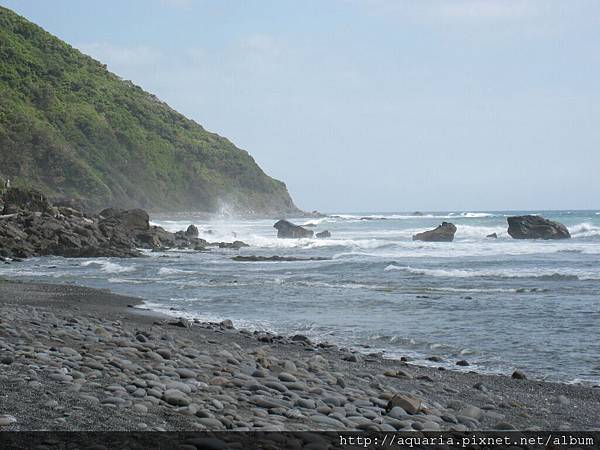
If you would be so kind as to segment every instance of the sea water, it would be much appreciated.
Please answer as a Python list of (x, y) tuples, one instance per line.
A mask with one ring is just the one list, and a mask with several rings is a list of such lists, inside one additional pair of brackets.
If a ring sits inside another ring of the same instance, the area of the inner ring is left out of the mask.
[[(272, 220), (245, 220), (225, 219), (206, 221), (185, 213), (153, 217), (153, 223), (175, 232), (193, 223), (199, 228), (201, 237), (210, 241), (243, 240), (251, 246), (239, 251), (215, 248), (208, 252), (179, 251), (147, 252), (145, 258), (130, 259), (110, 258), (67, 259), (54, 257), (34, 258), (21, 263), (0, 266), (0, 275), (32, 280), (79, 284), (145, 298), (145, 307), (169, 314), (210, 321), (231, 319), (237, 327), (287, 334), (303, 333), (316, 341), (327, 341), (363, 352), (383, 352), (388, 358), (410, 357), (419, 364), (445, 365), (454, 369), (509, 374), (517, 367), (535, 378), (567, 382), (600, 384), (600, 213), (596, 211), (532, 211), (524, 212), (453, 212), (418, 215), (407, 213), (375, 213), (333, 214), (317, 219), (292, 219), (299, 224), (310, 224), (315, 232), (330, 230), (332, 238), (295, 240), (277, 239)], [(573, 235), (571, 240), (551, 241), (513, 240), (507, 233), (507, 216), (531, 212), (564, 223)], [(458, 229), (453, 243), (429, 243), (412, 241), (412, 234), (438, 226), (443, 221), (453, 222)], [(237, 254), (269, 256), (326, 257), (326, 261), (267, 262), (237, 262), (230, 259)], [(470, 367), (456, 367), (456, 360), (469, 360)], [(427, 360), (432, 356), (442, 357), (442, 363)], [(485, 237), (496, 232), (498, 239)]]

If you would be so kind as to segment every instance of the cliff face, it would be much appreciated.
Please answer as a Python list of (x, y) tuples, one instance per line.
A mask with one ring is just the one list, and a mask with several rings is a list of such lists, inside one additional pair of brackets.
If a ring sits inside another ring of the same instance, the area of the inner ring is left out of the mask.
[(11, 11), (0, 6), (0, 161), (0, 178), (10, 179), (13, 185), (35, 187), (51, 197), (79, 198), (93, 208), (112, 206), (170, 211), (185, 210), (216, 212), (223, 208), (238, 214), (283, 215), (298, 212), (284, 184), (266, 175), (247, 152), (237, 148), (227, 139), (210, 132), (177, 112), (151, 94), (109, 72), (104, 65), (87, 56)]

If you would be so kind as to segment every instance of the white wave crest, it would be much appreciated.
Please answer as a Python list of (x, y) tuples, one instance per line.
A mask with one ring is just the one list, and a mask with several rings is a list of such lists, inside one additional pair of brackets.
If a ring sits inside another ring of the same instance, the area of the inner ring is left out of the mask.
[(100, 268), (99, 270), (105, 273), (117, 273), (132, 272), (136, 270), (136, 267), (132, 265), (130, 266), (124, 266), (110, 261), (104, 260), (94, 260), (90, 261), (85, 261), (80, 265), (84, 267), (93, 266), (99, 266)]
[(172, 268), (163, 267), (159, 269), (158, 274), (161, 275), (180, 274), (184, 274), (195, 273), (192, 271), (173, 268)]
[(462, 215), (460, 216), (467, 218), (479, 218), (492, 217), (495, 215), (490, 213), (470, 212), (464, 212), (460, 214)]
[(383, 270), (388, 271), (401, 271), (417, 275), (422, 275), (434, 277), (457, 278), (491, 277), (504, 278), (534, 278), (552, 280), (600, 280), (600, 272), (594, 272), (575, 270), (535, 269), (537, 270), (507, 269), (488, 270), (460, 269), (437, 269), (415, 268), (408, 266), (398, 266), (394, 264), (390, 264)]
[(574, 226), (569, 229), (569, 231), (574, 238), (591, 237), (596, 236), (600, 236), (600, 227), (588, 222), (584, 222)]

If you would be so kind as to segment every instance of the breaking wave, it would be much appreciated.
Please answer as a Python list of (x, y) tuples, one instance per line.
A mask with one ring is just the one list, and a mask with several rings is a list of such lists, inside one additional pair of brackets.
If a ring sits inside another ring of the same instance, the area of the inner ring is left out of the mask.
[(569, 232), (570, 232), (573, 238), (579, 238), (600, 236), (600, 227), (594, 225), (588, 222), (584, 222), (569, 228)]
[(453, 278), (472, 278), (481, 277), (504, 278), (532, 278), (549, 281), (556, 280), (562, 280), (566, 281), (573, 280), (600, 280), (600, 272), (566, 271), (561, 272), (551, 269), (524, 270), (518, 269), (478, 270), (472, 269), (468, 270), (462, 269), (437, 269), (415, 268), (408, 266), (399, 266), (394, 264), (390, 264), (383, 270), (388, 271), (400, 271), (416, 275), (421, 275), (434, 277)]
[(136, 270), (136, 267), (132, 265), (130, 266), (124, 266), (110, 261), (104, 260), (94, 260), (90, 261), (85, 261), (80, 265), (84, 267), (93, 266), (99, 266), (99, 270), (105, 273), (119, 273), (132, 272)]

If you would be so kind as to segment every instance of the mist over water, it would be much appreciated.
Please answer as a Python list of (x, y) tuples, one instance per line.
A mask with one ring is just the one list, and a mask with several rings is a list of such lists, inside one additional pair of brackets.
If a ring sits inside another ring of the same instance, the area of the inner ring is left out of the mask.
[[(600, 332), (597, 325), (600, 318), (600, 214), (596, 211), (532, 211), (565, 224), (574, 238), (562, 241), (518, 241), (508, 237), (506, 218), (519, 212), (463, 212), (427, 213), (419, 217), (408, 213), (375, 213), (335, 214), (319, 219), (295, 219), (296, 224), (314, 224), (313, 231), (330, 230), (331, 239), (277, 240), (272, 220), (203, 220), (184, 214), (154, 218), (154, 223), (174, 232), (195, 223), (203, 237), (209, 241), (243, 240), (252, 246), (239, 251), (241, 255), (328, 257), (328, 261), (273, 262), (235, 262), (230, 259), (239, 252), (220, 248), (204, 253), (186, 251), (148, 252), (146, 258), (130, 259), (109, 258), (73, 259), (46, 257), (0, 267), (0, 275), (36, 280), (81, 284), (145, 298), (147, 307), (174, 315), (207, 320), (232, 319), (237, 328), (265, 329), (284, 334), (302, 333), (318, 341), (326, 340), (367, 352), (381, 351), (390, 357), (411, 356), (419, 363), (432, 364), (426, 358), (433, 355), (444, 357), (444, 364), (455, 369), (507, 373), (518, 367), (536, 378), (572, 382), (600, 382)], [(443, 220), (453, 222), (458, 228), (454, 243), (412, 242), (412, 234), (438, 226)], [(454, 364), (458, 359), (467, 359), (472, 365), (463, 369)], [(496, 232), (499, 239), (485, 237)]]

